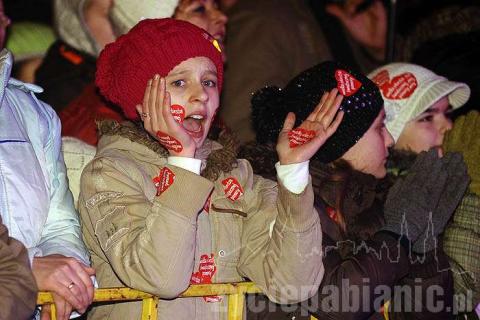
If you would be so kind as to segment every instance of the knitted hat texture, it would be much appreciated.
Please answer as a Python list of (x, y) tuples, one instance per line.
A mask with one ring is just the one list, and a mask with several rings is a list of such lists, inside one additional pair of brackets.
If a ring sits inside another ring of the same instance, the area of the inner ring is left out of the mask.
[(107, 45), (100, 55), (97, 61), (96, 84), (105, 98), (122, 108), (127, 118), (134, 120), (139, 119), (135, 107), (142, 102), (147, 82), (156, 74), (165, 77), (176, 66), (182, 62), (194, 57), (207, 57), (216, 65), (219, 92), (221, 91), (223, 76), (223, 64), (220, 50), (213, 37), (204, 30), (188, 22), (167, 18), (165, 19), (149, 19), (143, 20), (134, 27), (126, 34), (120, 37), (114, 42)]
[(299, 126), (316, 107), (324, 93), (336, 87), (344, 97), (340, 108), (345, 112), (343, 120), (337, 130), (325, 143), (312, 158), (325, 163), (331, 162), (339, 158), (345, 153), (364, 135), (381, 111), (383, 104), (383, 100), (377, 86), (365, 76), (338, 62), (327, 61), (304, 71), (289, 82), (283, 90), (277, 87), (266, 87), (256, 92), (252, 98), (252, 110), (253, 126), (257, 134), (257, 141), (261, 143), (271, 143), (276, 141), (284, 120), (288, 112), (294, 112), (296, 116), (295, 126)]
[(407, 123), (415, 118), (428, 109), (442, 98), (448, 96), (449, 103), (454, 110), (464, 105), (468, 100), (470, 96), (470, 89), (468, 85), (464, 83), (450, 81), (444, 77), (440, 76), (425, 68), (414, 64), (404, 63), (391, 63), (375, 70), (368, 75), (379, 87), (385, 104), (386, 118), (386, 126), (396, 142), (398, 140)]
[(172, 17), (178, 4), (179, 0), (138, 0), (134, 1), (130, 0), (115, 0), (109, 13), (112, 24), (117, 34), (120, 35), (127, 33), (130, 29), (140, 21), (144, 19), (163, 18), (167, 18)]

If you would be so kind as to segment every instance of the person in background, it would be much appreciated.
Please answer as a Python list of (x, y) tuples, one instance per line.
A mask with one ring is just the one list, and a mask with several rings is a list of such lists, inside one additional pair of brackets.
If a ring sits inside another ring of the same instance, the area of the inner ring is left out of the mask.
[[(249, 310), (252, 319), (308, 319), (311, 314), (320, 319), (375, 319), (386, 314), (393, 319), (409, 319), (413, 316), (420, 319), (450, 319), (452, 302), (452, 276), (448, 269), (448, 261), (440, 246), (435, 243), (460, 200), (468, 183), (465, 164), (459, 154), (449, 154), (440, 159), (435, 150), (421, 154), (409, 175), (392, 186), (382, 183), (386, 173), (386, 161), (393, 139), (384, 124), (385, 114), (382, 97), (376, 85), (364, 75), (345, 65), (335, 62), (324, 62), (304, 71), (291, 80), (284, 88), (268, 87), (257, 91), (252, 98), (253, 121), (257, 134), (258, 144), (249, 149), (245, 146), (242, 153), (253, 163), (255, 172), (272, 177), (268, 170), (270, 161), (276, 161), (272, 147), (275, 142), (275, 136), (281, 127), (280, 119), (289, 112), (296, 112), (298, 126), (321, 99), (322, 94), (334, 88), (344, 96), (341, 105), (345, 115), (337, 130), (314, 155), (309, 163), (316, 203), (322, 222), (325, 274), (317, 294), (301, 304), (284, 308), (280, 306), (270, 306), (259, 312), (259, 301), (250, 301)], [(437, 301), (444, 307), (433, 310), (425, 296), (433, 285), (444, 288)], [(413, 293), (405, 296), (397, 289), (404, 287)], [(411, 306), (416, 306), (415, 313), (409, 312)], [(429, 232), (430, 222), (434, 227), (434, 232)], [(379, 288), (389, 288), (389, 294)], [(388, 305), (381, 309), (383, 303)]]
[[(164, 2), (148, 0), (142, 2), (140, 6), (136, 3), (129, 1), (115, 1), (114, 6), (107, 11), (112, 17), (119, 15), (110, 24), (116, 25), (117, 24), (121, 25), (119, 34), (127, 32), (142, 17), (169, 17), (173, 15), (176, 19), (187, 21), (192, 23), (204, 29), (214, 37), (222, 49), (225, 32), (226, 16), (218, 10), (215, 0), (183, 0), (178, 2), (178, 7), (176, 1)], [(119, 108), (106, 101), (99, 95), (93, 82), (86, 86), (82, 93), (75, 99), (69, 103), (67, 107), (60, 112), (60, 118), (62, 122), (62, 135), (75, 137), (92, 145), (96, 145), (98, 140), (96, 121), (104, 119), (112, 119), (118, 121), (126, 120)], [(130, 12), (129, 15), (117, 13), (117, 11), (124, 12)]]
[(235, 3), (227, 12), (228, 17), (226, 49), (229, 59), (226, 67), (225, 88), (222, 98), (220, 115), (225, 124), (235, 132), (240, 142), (244, 143), (255, 139), (254, 131), (251, 125), (250, 110), (250, 99), (253, 92), (262, 87), (269, 85), (285, 86), (289, 80), (302, 71), (320, 62), (333, 59), (355, 67), (366, 74), (378, 66), (384, 64), (387, 18), (386, 9), (382, 1), (349, 0), (345, 1), (317, 0), (242, 0)]
[(43, 58), (51, 44), (55, 41), (56, 37), (51, 26), (31, 21), (14, 22), (9, 28), (8, 36), (5, 47), (13, 54), (14, 58), (13, 74), (15, 78), (24, 82), (33, 83), (35, 82), (35, 72), (42, 62)]
[(374, 70), (369, 76), (379, 87), (385, 102), (387, 128), (391, 131), (396, 143), (390, 154), (388, 164), (391, 180), (404, 175), (409, 171), (413, 161), (420, 152), (434, 148), (439, 149), (441, 153), (452, 151), (459, 152), (463, 155), (471, 178), (468, 191), (456, 211), (451, 222), (447, 227), (443, 236), (443, 246), (448, 255), (454, 278), (455, 292), (459, 295), (459, 299), (468, 298), (468, 305), (458, 299), (457, 304), (466, 312), (471, 312), (473, 307), (480, 302), (479, 284), (480, 276), (480, 236), (480, 224), (478, 219), (480, 211), (480, 174), (479, 170), (480, 150), (480, 116), (476, 110), (460, 117), (452, 125), (451, 113), (466, 104), (470, 97), (470, 87), (465, 83), (451, 81), (421, 66), (409, 63), (392, 63)]
[[(31, 286), (31, 290), (52, 291), (57, 311), (57, 319), (68, 319), (73, 309), (83, 314), (93, 300), (93, 285), (90, 277), (96, 273), (89, 266), (88, 253), (81, 238), (78, 216), (74, 208), (71, 194), (68, 187), (61, 150), (60, 122), (52, 108), (36, 98), (35, 93), (42, 90), (37, 86), (21, 82), (10, 77), (13, 61), (11, 53), (4, 49), (0, 52), (0, 85), (4, 89), (0, 91), (0, 215), (11, 236), (22, 242), (28, 250), (28, 258), (37, 286)], [(3, 14), (0, 16), (2, 43), (8, 21)], [(49, 308), (43, 308), (44, 317), (48, 317), (47, 313)], [(18, 281), (28, 281), (28, 273), (25, 278)]]

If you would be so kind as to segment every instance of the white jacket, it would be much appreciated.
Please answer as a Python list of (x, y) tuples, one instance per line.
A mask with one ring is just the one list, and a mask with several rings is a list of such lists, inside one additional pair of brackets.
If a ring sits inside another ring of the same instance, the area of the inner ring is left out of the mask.
[(4, 223), (10, 231), (11, 236), (21, 241), (28, 248), (30, 261), (36, 256), (43, 256), (57, 254), (76, 258), (86, 264), (90, 265), (87, 251), (82, 240), (78, 215), (74, 208), (72, 196), (68, 186), (66, 170), (61, 151), (61, 127), (59, 119), (52, 108), (35, 97), (35, 93), (43, 91), (38, 86), (24, 83), (10, 77), (13, 56), (6, 50), (1, 50), (0, 55), (0, 198), (0, 213)]

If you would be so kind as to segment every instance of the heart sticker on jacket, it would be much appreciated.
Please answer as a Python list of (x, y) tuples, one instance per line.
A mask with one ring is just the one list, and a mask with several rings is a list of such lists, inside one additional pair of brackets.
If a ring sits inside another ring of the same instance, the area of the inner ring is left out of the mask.
[(224, 186), (224, 191), (227, 198), (233, 201), (235, 201), (243, 195), (243, 190), (241, 186), (237, 180), (233, 177), (230, 177), (223, 180), (222, 183)]
[(165, 167), (160, 170), (159, 176), (156, 177), (152, 180), (157, 190), (157, 194), (155, 195), (159, 196), (164, 192), (173, 184), (175, 179), (175, 175), (169, 168)]

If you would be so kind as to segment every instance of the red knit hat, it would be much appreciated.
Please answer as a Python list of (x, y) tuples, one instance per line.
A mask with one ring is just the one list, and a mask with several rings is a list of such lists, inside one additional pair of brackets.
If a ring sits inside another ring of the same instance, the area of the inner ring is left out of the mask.
[(147, 19), (140, 22), (126, 34), (121, 36), (114, 42), (107, 45), (101, 53), (97, 61), (96, 84), (104, 97), (121, 107), (127, 118), (134, 120), (139, 119), (135, 107), (142, 102), (147, 82), (156, 74), (165, 77), (176, 66), (184, 61), (194, 57), (207, 57), (215, 64), (217, 71), (219, 93), (221, 92), (223, 77), (223, 64), (220, 49), (213, 37), (204, 30), (188, 22), (168, 18), (166, 19)]

